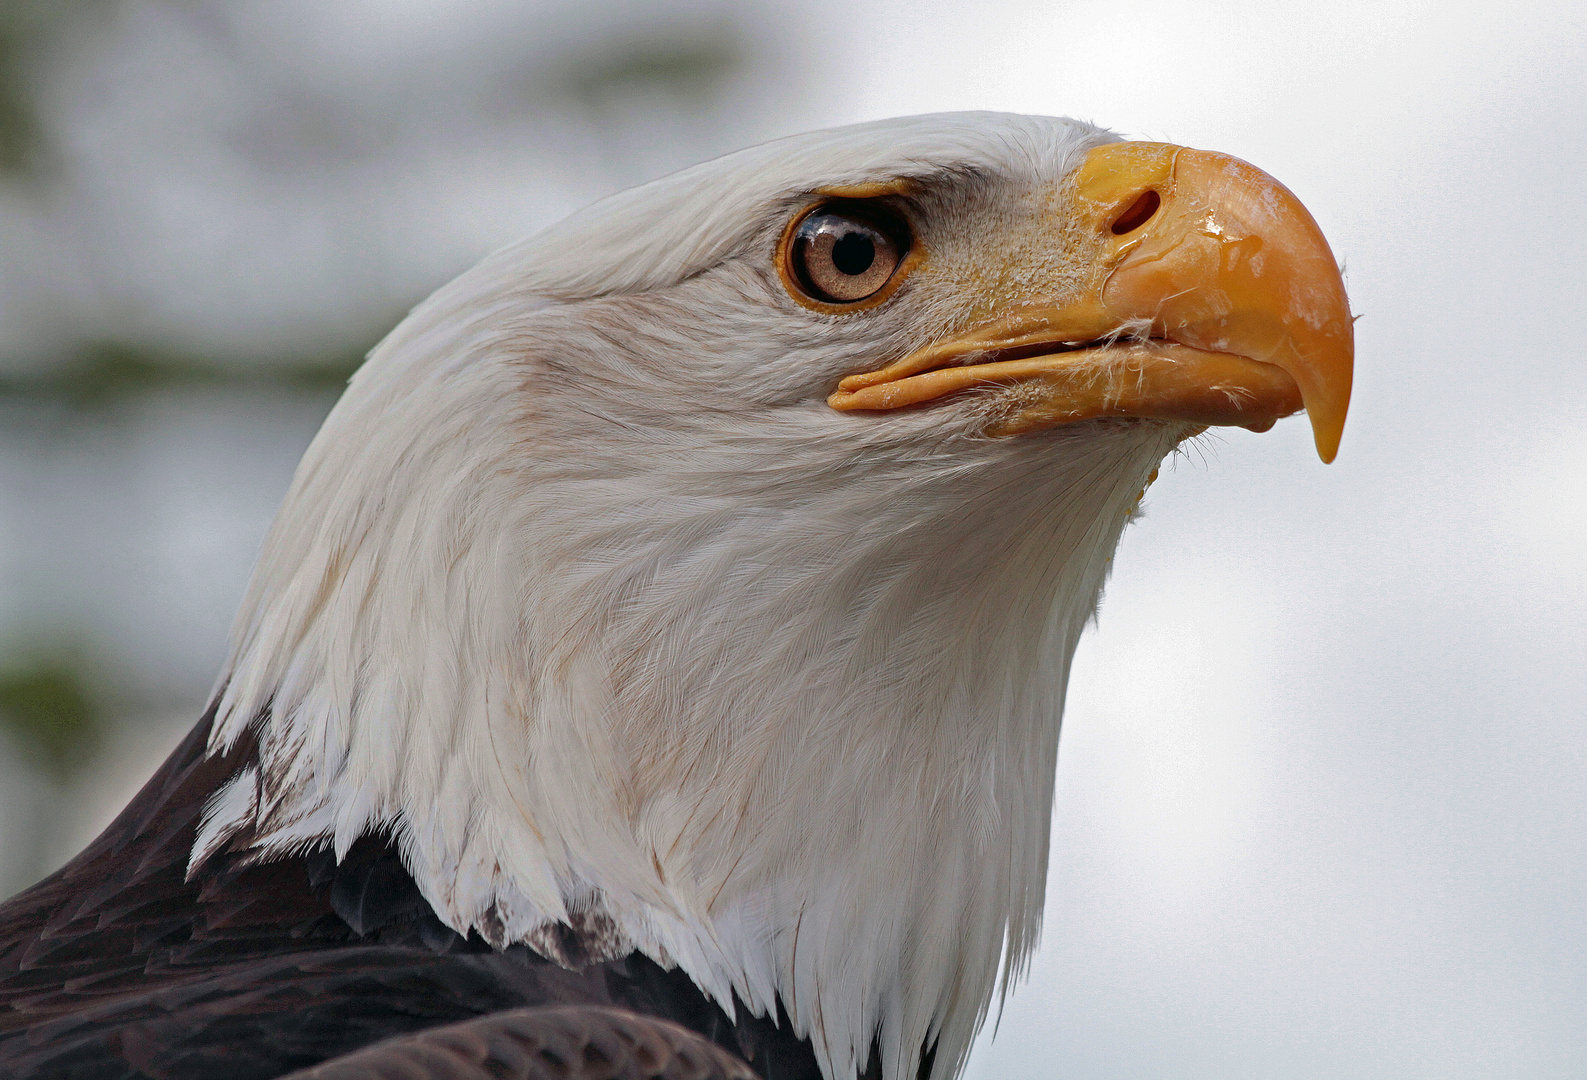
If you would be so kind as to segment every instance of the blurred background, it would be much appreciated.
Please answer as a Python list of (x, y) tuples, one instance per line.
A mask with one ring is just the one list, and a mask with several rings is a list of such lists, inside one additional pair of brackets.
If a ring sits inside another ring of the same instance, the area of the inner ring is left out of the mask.
[(202, 711), (258, 544), (307, 442), (361, 356), (419, 299), (486, 253), (612, 191), (752, 142), (801, 130), (909, 112), (982, 107), (1080, 116), (1127, 134), (1226, 151), (1260, 164), (1301, 195), (1345, 262), (1358, 324), (1357, 396), (1338, 463), (1319, 465), (1303, 420), (1203, 441), (1165, 470), (1122, 548), (1100, 619), (1077, 656), (1060, 766), (1046, 933), (1030, 975), (972, 1057), (972, 1078), (1562, 1078), (1587, 1072), (1587, 353), (1573, 331), (1587, 278), (1587, 18), (1574, 3), (1250, 2), (839, 3), (433, 0), (0, 0), (0, 895), (19, 889), (64, 861), (106, 823)]

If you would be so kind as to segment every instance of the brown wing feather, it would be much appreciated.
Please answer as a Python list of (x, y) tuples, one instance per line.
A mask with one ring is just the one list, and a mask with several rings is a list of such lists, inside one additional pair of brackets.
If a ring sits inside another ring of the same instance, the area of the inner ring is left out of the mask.
[(282, 1080), (758, 1080), (747, 1064), (716, 1045), (678, 1025), (619, 1009), (574, 1006), (557, 1008), (515, 1009), (387, 1040), (290, 1075)]

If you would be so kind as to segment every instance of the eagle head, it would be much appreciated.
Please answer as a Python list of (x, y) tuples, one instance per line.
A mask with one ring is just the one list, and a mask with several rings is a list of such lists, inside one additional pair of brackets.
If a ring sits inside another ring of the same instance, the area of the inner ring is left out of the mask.
[(910, 117), (797, 136), (733, 154), (601, 201), (537, 237), (500, 251), (423, 302), (368, 358), (308, 451), (261, 554), (222, 677), (211, 751), (254, 738), (258, 750), (210, 801), (191, 865), (224, 848), (269, 858), (388, 833), (442, 921), (500, 945), (523, 941), (557, 959), (569, 932), (587, 957), (639, 952), (684, 971), (724, 1008), (787, 1016), (832, 1079), (851, 1076), (878, 1046), (885, 1077), (913, 1077), (929, 1047), (936, 1077), (957, 1072), (999, 982), (1017, 977), (1039, 933), (1060, 714), (1069, 664), (1121, 532), (1164, 455), (1211, 424), (1263, 429), (1305, 407), (1325, 461), (1335, 453), (1349, 395), (1352, 326), (1338, 270), (1316, 225), (1286, 188), (1238, 159), (1164, 144), (1129, 142), (1074, 120), (981, 113)]

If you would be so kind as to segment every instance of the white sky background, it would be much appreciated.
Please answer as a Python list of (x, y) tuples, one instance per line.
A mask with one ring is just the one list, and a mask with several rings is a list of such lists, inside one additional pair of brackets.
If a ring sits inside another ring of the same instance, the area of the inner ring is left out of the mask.
[(1046, 935), (1029, 980), (972, 1060), (972, 1078), (1531, 1078), (1587, 1076), (1587, 674), (1587, 356), (1571, 328), (1583, 312), (1587, 120), (1587, 12), (1569, 5), (1108, 2), (983, 7), (971, 18), (959, 4), (867, 5), (833, 42), (855, 44), (826, 69), (848, 104), (833, 121), (967, 106), (1078, 115), (1131, 135), (1232, 152), (1276, 174), (1310, 206), (1347, 268), (1359, 339), (1355, 403), (1338, 462), (1318, 464), (1304, 422), (1289, 421), (1263, 437), (1236, 430), (1191, 451), (1148, 494), (1148, 516), (1124, 541), (1097, 628), (1077, 656), (1061, 757)]
[[(1587, 17), (1567, 5), (1414, 3), (826, 3), (763, 14), (774, 74), (717, 110), (704, 127), (667, 136), (712, 151), (794, 130), (909, 112), (980, 107), (1075, 115), (1132, 135), (1230, 152), (1273, 172), (1311, 208), (1347, 268), (1359, 339), (1355, 400), (1338, 462), (1318, 464), (1303, 420), (1206, 439), (1164, 472), (1120, 552), (1098, 625), (1077, 656), (1061, 756), (1046, 934), (1029, 978), (971, 1061), (972, 1078), (1287, 1080), (1579, 1077), (1587, 1073), (1587, 630), (1587, 357), (1575, 331), (1587, 267)], [(634, 130), (619, 161), (558, 120), (452, 90), (523, 40), (500, 30), (514, 4), (446, 2), (248, 5), (263, 55), (247, 86), (184, 30), (134, 28), (132, 60), (90, 64), (104, 82), (72, 84), (94, 162), (55, 217), (10, 218), (0, 199), (0, 246), (35, 253), (0, 268), (0, 344), (49, 339), (60, 310), (263, 357), (289, 338), (358, 320), (609, 188), (683, 163), (647, 150), (647, 125), (678, 123), (664, 105), (623, 113)], [(111, 435), (46, 459), (0, 430), (0, 617), (25, 608), (52, 573), (75, 610), (111, 611), (138, 664), (206, 690), (256, 541), (312, 423), (300, 401), (262, 402), (246, 415), (200, 399), (165, 421), (151, 404), (131, 453)], [(377, 132), (334, 181), (356, 197), (329, 198), (323, 174), (251, 173), (229, 154), (274, 138), (256, 102), (295, 91), (298, 67), (331, 70), (335, 104), (410, 95), (406, 133)], [(116, 261), (82, 274), (88, 249), (113, 249)], [(31, 533), (17, 523), (38, 504), (51, 517)], [(226, 113), (230, 143), (205, 138)]]

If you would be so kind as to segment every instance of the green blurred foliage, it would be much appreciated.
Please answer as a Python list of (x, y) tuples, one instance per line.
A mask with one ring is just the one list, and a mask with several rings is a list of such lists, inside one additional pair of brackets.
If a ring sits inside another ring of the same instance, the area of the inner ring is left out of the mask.
[(30, 38), (4, 17), (4, 11), (0, 8), (0, 173), (27, 173), (38, 157), (43, 141), (41, 130), (23, 74), (23, 61)]
[(35, 82), (47, 66), (50, 51), (67, 23), (84, 15), (101, 14), (112, 6), (109, 0), (0, 0), (0, 176), (21, 179), (36, 177), (48, 161), (49, 137), (39, 112)]
[(703, 99), (713, 96), (722, 82), (743, 59), (744, 48), (734, 34), (718, 31), (702, 31), (699, 36), (648, 40), (581, 64), (569, 72), (567, 83), (575, 95), (588, 101), (597, 101), (616, 89), (662, 88), (680, 97)]
[(103, 718), (89, 691), (83, 674), (85, 663), (69, 657), (51, 657), (0, 671), (0, 727), (20, 755), (57, 784), (64, 783), (95, 756), (102, 736)]
[(0, 398), (36, 403), (52, 403), (72, 409), (104, 408), (153, 391), (195, 387), (223, 387), (241, 391), (253, 386), (273, 386), (328, 393), (339, 392), (363, 360), (367, 348), (302, 358), (293, 361), (267, 365), (216, 363), (172, 349), (121, 342), (99, 342), (86, 347), (68, 359), (33, 372), (0, 377)]

